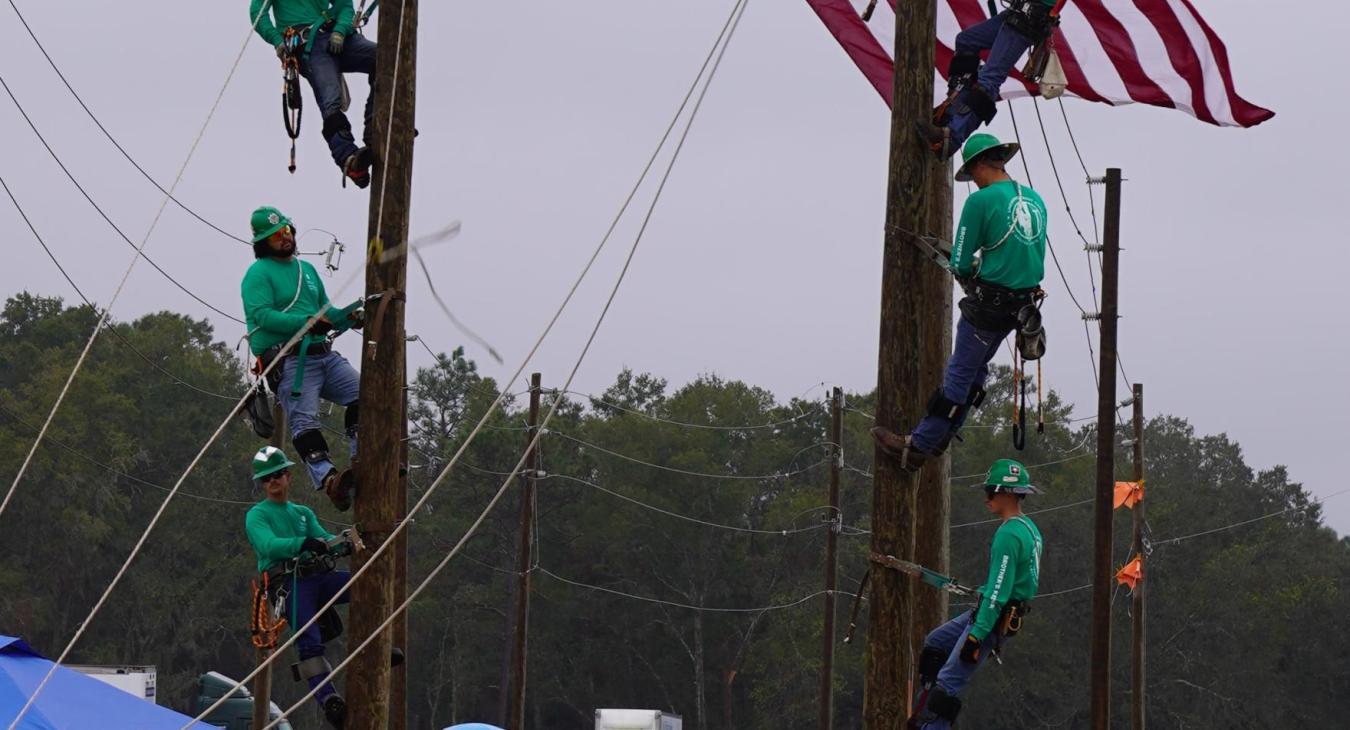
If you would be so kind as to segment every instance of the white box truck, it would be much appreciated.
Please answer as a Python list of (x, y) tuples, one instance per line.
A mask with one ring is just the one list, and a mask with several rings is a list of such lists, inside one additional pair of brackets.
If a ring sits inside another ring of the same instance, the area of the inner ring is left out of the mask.
[(156, 703), (156, 678), (157, 672), (155, 666), (117, 665), (106, 666), (88, 665), (67, 665), (68, 668), (79, 672), (153, 703)]
[(595, 730), (682, 730), (682, 720), (681, 716), (656, 710), (626, 709), (596, 709), (595, 714), (596, 721)]

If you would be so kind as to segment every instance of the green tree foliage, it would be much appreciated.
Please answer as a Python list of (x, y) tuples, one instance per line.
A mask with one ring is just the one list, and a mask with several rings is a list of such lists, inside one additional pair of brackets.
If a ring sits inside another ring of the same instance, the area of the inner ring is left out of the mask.
[[(815, 724), (823, 603), (836, 600), (841, 638), (868, 553), (872, 394), (847, 395), (842, 486), (839, 596), (822, 596), (829, 416), (820, 393), (783, 404), (762, 388), (709, 375), (675, 389), (657, 376), (624, 371), (595, 398), (545, 390), (543, 409), (558, 408), (541, 441), (537, 543), (529, 561), (532, 595), (527, 712), (530, 727), (566, 730), (589, 728), (596, 707), (652, 707), (680, 712), (691, 730), (799, 727)], [(1350, 543), (1320, 525), (1320, 508), (1282, 467), (1255, 473), (1227, 437), (1197, 435), (1184, 419), (1162, 415), (1147, 422), (1147, 495), (1153, 542), (1149, 575), (1149, 721), (1158, 728), (1336, 726), (1350, 685), (1350, 637), (1336, 628), (1350, 609)], [(0, 632), (21, 635), (48, 654), (63, 646), (202, 442), (230, 412), (233, 402), (192, 391), (178, 381), (232, 397), (245, 387), (238, 367), (205, 323), (161, 312), (113, 327), (173, 377), (151, 368), (115, 338), (102, 334), (0, 527)], [(525, 452), (527, 394), (506, 393), (457, 349), (416, 374), (410, 386), (410, 492), (415, 500), (440, 483), (411, 528), (411, 580), (426, 576), (505, 485), (504, 499), (411, 610), (410, 727), (431, 728), (501, 716), (513, 617), (520, 481), (505, 481)], [(241, 677), (251, 666), (246, 609), (253, 562), (241, 526), (251, 496), (245, 460), (260, 442), (235, 422), (192, 474), (131, 571), (73, 655), (78, 662), (157, 664), (163, 703), (190, 710), (194, 677), (210, 668)], [(1096, 426), (1048, 393), (1045, 434), (1032, 434), (1022, 458), (1046, 493), (1027, 502), (1046, 538), (1041, 594), (1023, 634), (1009, 642), (1004, 665), (983, 667), (965, 700), (962, 725), (985, 728), (1079, 727), (1086, 724), (1091, 523)], [(8, 485), (97, 318), (94, 311), (24, 294), (8, 300), (0, 321), (0, 472)], [(977, 486), (989, 462), (1012, 453), (1008, 416), (1011, 376), (1004, 370), (953, 452), (952, 573), (965, 583), (983, 582), (993, 529)], [(859, 728), (867, 609), (864, 603), (855, 639), (836, 651), (836, 727)], [(1125, 718), (1129, 697), (1129, 600), (1122, 588), (1114, 597), (1116, 715)], [(1117, 518), (1116, 564), (1129, 560), (1129, 514)], [(321, 496), (297, 490), (330, 526), (341, 526)], [(274, 685), (279, 703), (301, 694), (281, 670)], [(295, 720), (298, 728), (320, 726), (309, 709)], [(1130, 473), (1127, 448), (1117, 453), (1121, 476)], [(468, 437), (499, 396), (503, 406)]]

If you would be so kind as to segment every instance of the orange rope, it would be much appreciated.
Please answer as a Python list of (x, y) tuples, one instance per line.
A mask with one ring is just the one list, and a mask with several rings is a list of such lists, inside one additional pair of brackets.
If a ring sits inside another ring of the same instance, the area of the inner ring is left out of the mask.
[(269, 600), (269, 579), (267, 573), (263, 573), (261, 587), (257, 580), (252, 581), (253, 596), (250, 622), (251, 642), (257, 649), (268, 651), (276, 648), (279, 637), (288, 622), (283, 616), (272, 622)]

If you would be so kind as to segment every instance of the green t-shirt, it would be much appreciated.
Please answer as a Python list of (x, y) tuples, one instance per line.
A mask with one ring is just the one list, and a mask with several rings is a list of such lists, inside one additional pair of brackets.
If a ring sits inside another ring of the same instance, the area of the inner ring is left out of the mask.
[(265, 572), (273, 563), (297, 557), (306, 538), (331, 539), (335, 536), (325, 530), (309, 507), (291, 502), (282, 504), (266, 499), (253, 506), (248, 512), (246, 518), (247, 536), (257, 555), (259, 573)]
[[(980, 280), (1011, 289), (1029, 289), (1038, 286), (1043, 278), (1048, 216), (1044, 202), (1034, 190), (1013, 180), (1005, 180), (993, 184), (970, 195), (964, 204), (951, 255), (952, 269), (960, 277), (976, 276)], [(975, 254), (982, 251), (979, 266), (975, 266)]]
[(321, 279), (312, 265), (294, 256), (289, 262), (266, 256), (257, 260), (250, 266), (242, 281), (241, 292), (251, 351), (258, 356), (272, 346), (286, 342), (304, 327), (307, 321), (329, 302)]
[(1039, 570), (1043, 547), (1042, 537), (1038, 529), (1027, 516), (1021, 515), (1003, 523), (996, 532), (992, 542), (990, 574), (981, 592), (981, 599), (970, 634), (978, 640), (983, 640), (993, 629), (1004, 607), (1011, 600), (1030, 601), (1038, 592)]
[(346, 35), (350, 33), (355, 12), (352, 0), (250, 0), (249, 20), (252, 24), (267, 3), (272, 17), (264, 13), (255, 26), (257, 33), (272, 46), (280, 44), (283, 38), (283, 29), (295, 26), (309, 26), (330, 20), (335, 21), (334, 32)]

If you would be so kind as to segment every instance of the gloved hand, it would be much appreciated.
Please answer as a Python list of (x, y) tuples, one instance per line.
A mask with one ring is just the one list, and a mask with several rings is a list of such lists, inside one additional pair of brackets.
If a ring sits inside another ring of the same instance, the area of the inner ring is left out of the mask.
[(325, 335), (333, 330), (333, 326), (331, 322), (324, 317), (321, 317), (310, 326), (309, 333), (316, 335)]
[(275, 51), (278, 58), (284, 61), (286, 56), (285, 43), (278, 43), (275, 47)]
[(967, 634), (964, 642), (961, 647), (960, 654), (961, 661), (972, 664), (978, 663), (981, 657), (982, 642), (969, 634)]
[(301, 548), (301, 552), (309, 552), (317, 556), (326, 555), (329, 551), (327, 543), (319, 538), (309, 537), (303, 541)]
[(343, 50), (345, 41), (345, 37), (342, 33), (333, 32), (330, 36), (327, 46), (328, 52), (334, 56), (340, 56)]
[(363, 308), (352, 311), (348, 316), (352, 323), (351, 328), (355, 330), (360, 330), (364, 327), (365, 321), (365, 311)]

